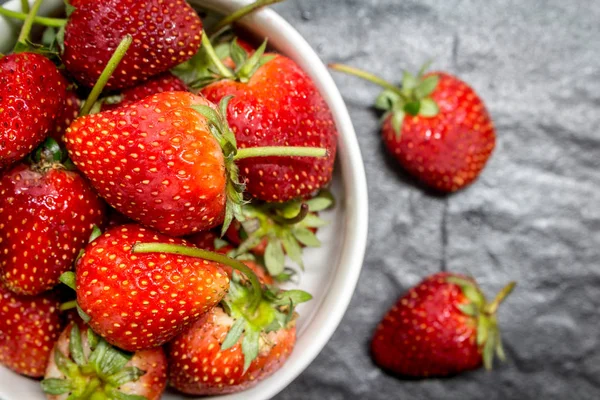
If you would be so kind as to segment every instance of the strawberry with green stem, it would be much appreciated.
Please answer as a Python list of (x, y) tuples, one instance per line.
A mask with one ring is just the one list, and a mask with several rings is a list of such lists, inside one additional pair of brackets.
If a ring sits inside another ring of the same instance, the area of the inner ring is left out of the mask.
[(65, 153), (53, 139), (48, 139), (31, 157), (31, 164), (20, 163), (9, 170), (0, 178), (0, 238), (0, 279), (7, 288), (19, 294), (35, 295), (52, 288), (58, 284), (60, 275), (64, 272), (70, 270), (78, 253), (84, 246), (94, 226), (103, 224), (105, 216), (105, 206), (83, 177), (67, 162)]
[(173, 254), (184, 255), (206, 259), (208, 257), (216, 261), (222, 262), (244, 273), (245, 277), (233, 272), (229, 292), (218, 307), (214, 308), (168, 345), (168, 355), (171, 367), (170, 372), (170, 382), (178, 390), (187, 394), (203, 395), (231, 393), (240, 391), (253, 386), (279, 369), (291, 353), (295, 343), (295, 322), (297, 315), (294, 310), (295, 306), (312, 299), (308, 293), (297, 290), (282, 291), (259, 283), (257, 279), (240, 260), (236, 260), (202, 250), (169, 244), (153, 243), (137, 243), (132, 251), (137, 254), (158, 252), (162, 254)]
[(39, 9), (42, 0), (37, 0), (34, 4), (26, 18), (13, 53), (0, 58), (0, 85), (2, 92), (0, 99), (0, 171), (24, 157), (43, 141), (54, 126), (55, 122), (63, 107), (66, 94), (66, 81), (53, 63), (42, 55), (30, 51), (30, 45), (28, 38), (33, 22), (33, 18)]
[(133, 354), (125, 352), (108, 344), (105, 340), (98, 336), (80, 320), (68, 325), (60, 336), (54, 347), (46, 369), (45, 379), (40, 383), (49, 400), (119, 399), (136, 400), (159, 400), (166, 386), (167, 380), (167, 360), (163, 348), (138, 351)]
[(53, 344), (60, 334), (62, 328), (59, 308), (60, 304), (56, 293), (50, 292), (35, 296), (23, 296), (15, 294), (0, 285), (0, 365), (3, 365), (20, 374), (35, 378), (43, 377)]
[(391, 154), (398, 160), (405, 170), (428, 186), (440, 192), (453, 192), (461, 189), (473, 182), (481, 173), (495, 146), (495, 132), (492, 121), (482, 100), (472, 88), (456, 77), (444, 72), (424, 73), (427, 66), (424, 66), (416, 77), (405, 71), (400, 88), (370, 73), (340, 64), (331, 64), (332, 69), (360, 77), (385, 88), (376, 101), (376, 107), (384, 112), (382, 131), (384, 143)]
[(337, 145), (337, 131), (330, 110), (311, 79), (301, 68), (290, 59), (281, 55), (265, 53), (266, 42), (250, 56), (233, 41), (231, 45), (231, 56), (235, 64), (233, 71), (222, 63), (208, 39), (204, 34), (203, 46), (214, 70), (213, 76), (202, 83), (201, 93), (214, 103), (229, 96), (235, 96), (228, 104), (227, 120), (241, 150), (265, 146), (314, 146), (327, 149), (327, 157), (316, 160), (304, 157), (269, 157), (239, 161), (240, 173), (246, 184), (247, 193), (255, 198), (270, 202), (283, 202), (298, 198), (307, 198), (330, 182)]
[(502, 289), (492, 302), (488, 302), (479, 287), (473, 279), (462, 275), (449, 273), (438, 273), (427, 278), (400, 298), (379, 324), (374, 334), (371, 344), (372, 357), (377, 365), (398, 375), (416, 377), (446, 376), (477, 368), (483, 364), (487, 369), (491, 369), (495, 353), (502, 360), (504, 356), (496, 314), (501, 302), (510, 294), (516, 284), (512, 282)]
[[(92, 1), (80, 1), (67, 8), (68, 19), (37, 19), (40, 24), (62, 27), (62, 33), (58, 36), (64, 38), (62, 45), (62, 59), (68, 72), (83, 86), (93, 87), (122, 37), (129, 34), (133, 36), (132, 51), (128, 53), (115, 73), (107, 83), (109, 89), (118, 89), (137, 85), (150, 78), (166, 71), (192, 57), (200, 47), (202, 23), (198, 15), (190, 5), (181, 0), (152, 0), (148, 1), (124, 0), (108, 0), (100, 2)], [(9, 12), (0, 8), (0, 13), (12, 17), (22, 17), (19, 13)]]

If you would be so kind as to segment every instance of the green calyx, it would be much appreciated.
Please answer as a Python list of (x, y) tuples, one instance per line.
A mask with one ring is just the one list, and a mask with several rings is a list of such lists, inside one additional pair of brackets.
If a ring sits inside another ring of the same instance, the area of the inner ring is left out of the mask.
[(40, 54), (52, 58), (58, 55), (52, 50), (43, 46), (34, 43), (30, 41), (29, 36), (34, 22), (35, 22), (41, 18), (36, 16), (43, 0), (36, 0), (30, 9), (28, 3), (26, 7), (23, 1), (22, 6), (23, 12), (17, 12), (0, 7), (0, 15), (7, 17), (20, 19), (24, 21), (21, 30), (14, 48), (14, 53), (30, 52)]
[(251, 289), (238, 273), (233, 273), (229, 291), (221, 303), (225, 311), (233, 318), (234, 322), (221, 346), (221, 350), (225, 350), (234, 346), (241, 340), (241, 346), (244, 357), (244, 371), (245, 373), (253, 361), (257, 358), (260, 352), (261, 336), (282, 329), (289, 328), (294, 321), (295, 315), (294, 310), (296, 305), (309, 301), (313, 298), (309, 293), (299, 290), (282, 291), (265, 285), (260, 303), (254, 310), (250, 310), (246, 307), (248, 300), (252, 294)]
[(496, 315), (498, 308), (501, 303), (513, 290), (517, 282), (511, 282), (504, 287), (497, 295), (494, 300), (488, 303), (484, 295), (474, 281), (459, 277), (454, 276), (446, 278), (448, 282), (458, 285), (469, 302), (459, 306), (460, 310), (466, 315), (473, 318), (476, 322), (477, 336), (476, 341), (481, 352), (484, 365), (486, 369), (492, 370), (494, 356), (497, 356), (501, 361), (505, 361), (505, 354), (503, 349), (501, 337)]
[(68, 162), (68, 156), (66, 150), (61, 147), (53, 138), (48, 138), (30, 154), (29, 160), (33, 169), (43, 172), (52, 169), (72, 169), (68, 166), (72, 166), (72, 163)]
[(321, 247), (321, 242), (311, 230), (328, 224), (316, 214), (334, 206), (334, 199), (330, 192), (323, 190), (313, 199), (302, 201), (296, 200), (284, 203), (245, 204), (242, 208), (243, 219), (241, 223), (239, 235), (242, 241), (237, 249), (233, 250), (231, 255), (235, 257), (248, 252), (265, 240), (267, 244), (264, 256), (264, 263), (270, 275), (283, 282), (291, 277), (290, 271), (285, 269), (285, 253), (289, 256), (291, 260), (303, 269), (302, 246), (311, 247)]
[(134, 367), (125, 367), (131, 359), (133, 354), (127, 353), (112, 346), (93, 332), (90, 328), (86, 328), (86, 332), (81, 332), (78, 325), (72, 323), (69, 339), (69, 356), (65, 355), (56, 347), (53, 352), (54, 362), (65, 378), (50, 378), (42, 381), (41, 385), (44, 392), (50, 395), (61, 395), (68, 394), (69, 400), (107, 400), (111, 399), (128, 400), (144, 400), (146, 397), (124, 393), (119, 390), (124, 384), (137, 381), (146, 372)]
[(391, 118), (391, 123), (398, 139), (400, 138), (403, 122), (406, 115), (417, 116), (428, 118), (436, 116), (439, 112), (439, 108), (437, 104), (431, 97), (439, 82), (439, 77), (436, 75), (425, 76), (425, 72), (430, 63), (426, 63), (415, 76), (407, 72), (403, 72), (402, 85), (398, 87), (370, 73), (349, 66), (338, 64), (330, 64), (329, 67), (335, 70), (359, 77), (381, 86), (385, 89), (378, 97), (375, 104), (376, 108), (384, 112), (383, 119)]

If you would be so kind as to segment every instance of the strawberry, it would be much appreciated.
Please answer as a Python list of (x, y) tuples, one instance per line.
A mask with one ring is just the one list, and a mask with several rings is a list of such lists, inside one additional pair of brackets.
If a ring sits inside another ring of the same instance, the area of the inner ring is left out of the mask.
[(66, 81), (53, 63), (42, 55), (29, 52), (21, 52), (29, 47), (27, 40), (34, 18), (41, 4), (41, 0), (37, 0), (27, 17), (15, 48), (16, 52), (0, 58), (0, 86), (3, 90), (0, 94), (0, 170), (23, 158), (44, 140), (54, 126), (56, 119), (63, 107), (66, 95)]
[(89, 317), (89, 324), (93, 330), (105, 338), (108, 342), (125, 350), (134, 351), (159, 346), (170, 340), (220, 301), (227, 291), (229, 279), (219, 264), (183, 256), (158, 254), (132, 254), (132, 247), (138, 242), (185, 244), (183, 240), (173, 239), (136, 225), (126, 225), (112, 228), (88, 245), (77, 263), (75, 281), (78, 305)]
[(60, 304), (55, 293), (47, 293), (33, 297), (21, 296), (13, 293), (0, 285), (0, 363), (21, 374), (36, 378), (42, 377), (53, 345), (60, 333), (61, 323), (59, 308)]
[(42, 387), (50, 400), (83, 399), (138, 399), (159, 400), (167, 384), (167, 361), (163, 348), (158, 348), (140, 351), (130, 354), (111, 346), (80, 321), (71, 322), (61, 334), (52, 351), (52, 356), (48, 363)]
[(385, 316), (377, 328), (371, 343), (372, 357), (379, 366), (396, 374), (414, 377), (447, 376), (480, 367), (482, 363), (490, 370), (495, 352), (501, 360), (504, 356), (495, 312), (499, 305), (515, 286), (514, 281), (506, 286), (491, 303), (487, 303), (485, 297), (473, 279), (457, 274), (439, 273), (427, 278), (400, 298), (396, 304)]
[(122, 0), (108, 0), (99, 2), (78, 1), (76, 7), (69, 16), (64, 30), (64, 50), (62, 58), (68, 71), (80, 83), (89, 87), (93, 86), (122, 38), (129, 34), (133, 35), (133, 43), (122, 62), (108, 82), (107, 88), (117, 89), (136, 85), (177, 65), (193, 56), (200, 47), (202, 23), (195, 11), (183, 0), (152, 0), (148, 1)]
[(48, 139), (45, 145), (33, 155), (36, 162), (30, 165), (21, 162), (5, 173), (0, 180), (0, 278), (7, 287), (16, 293), (34, 295), (50, 289), (59, 283), (59, 278), (62, 273), (70, 269), (79, 251), (83, 248), (95, 225), (102, 225), (104, 220), (104, 204), (91, 189), (86, 181), (78, 172), (69, 170), (60, 161), (63, 156), (59, 147), (52, 139)]
[(76, 92), (72, 89), (67, 89), (64, 106), (57, 116), (54, 127), (49, 136), (54, 139), (58, 143), (63, 143), (63, 136), (66, 130), (77, 117), (79, 113), (82, 103)]
[(237, 150), (235, 140), (221, 112), (227, 108), (227, 98), (220, 106), (221, 113), (205, 98), (185, 92), (163, 92), (121, 108), (79, 118), (68, 128), (65, 138), (70, 157), (77, 167), (85, 174), (102, 197), (112, 206), (125, 215), (145, 225), (173, 236), (181, 236), (223, 225), (225, 230), (234, 216), (240, 214), (243, 186), (238, 182), (236, 160), (273, 154), (297, 154), (323, 156), (324, 149), (279, 147)]
[(102, 107), (103, 110), (110, 110), (134, 103), (147, 97), (157, 93), (175, 91), (187, 91), (188, 89), (183, 81), (169, 72), (164, 73), (152, 78), (138, 86), (126, 89), (120, 93), (120, 95), (110, 98), (111, 102), (105, 102)]
[[(338, 135), (330, 110), (311, 78), (291, 59), (277, 54), (265, 54), (266, 42), (250, 56), (233, 41), (230, 54), (236, 65), (235, 72), (228, 68), (215, 56), (211, 60), (220, 73), (200, 92), (211, 101), (217, 102), (231, 94), (235, 97), (229, 102), (227, 118), (240, 148), (271, 146), (313, 146), (327, 149), (327, 156), (317, 160), (309, 158), (295, 157), (288, 158), (276, 157), (242, 160), (238, 162), (241, 174), (245, 180), (247, 193), (258, 199), (271, 202), (283, 202), (298, 198), (307, 198), (330, 182), (332, 174)], [(203, 47), (210, 48), (210, 42), (204, 36)]]
[(404, 74), (402, 88), (398, 88), (371, 74), (338, 64), (332, 64), (331, 68), (358, 76), (383, 86), (385, 90), (377, 100), (376, 107), (385, 111), (382, 133), (384, 142), (388, 150), (399, 162), (405, 170), (429, 187), (440, 192), (454, 192), (463, 188), (471, 183), (478, 177), (492, 153), (495, 146), (495, 131), (492, 121), (482, 100), (472, 88), (456, 77), (444, 72), (435, 72), (424, 74), (424, 69), (415, 77), (408, 73)]
[[(312, 299), (308, 293), (296, 290), (283, 292), (264, 285), (258, 303), (250, 308), (254, 293), (246, 281), (242, 280), (237, 272), (232, 275), (230, 291), (223, 300), (223, 305), (214, 308), (170, 343), (167, 350), (170, 365), (169, 380), (172, 386), (183, 393), (197, 395), (212, 395), (239, 392), (255, 385), (260, 381), (271, 375), (282, 366), (293, 350), (296, 337), (295, 323), (297, 315), (294, 311), (295, 305)], [(250, 264), (254, 268), (257, 264)]]

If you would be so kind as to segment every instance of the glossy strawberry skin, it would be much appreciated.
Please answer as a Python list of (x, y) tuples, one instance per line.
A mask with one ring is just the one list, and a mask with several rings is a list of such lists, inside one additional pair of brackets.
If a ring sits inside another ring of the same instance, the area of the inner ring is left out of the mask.
[(127, 89), (121, 92), (121, 102), (114, 104), (103, 103), (102, 110), (110, 110), (137, 102), (147, 97), (158, 93), (174, 91), (188, 91), (186, 84), (180, 79), (169, 72), (164, 73), (152, 78), (138, 86)]
[(75, 91), (67, 88), (64, 105), (57, 117), (54, 125), (54, 129), (50, 132), (49, 136), (54, 139), (58, 143), (63, 143), (63, 136), (66, 130), (77, 117), (79, 113), (82, 103)]
[(12, 54), (0, 58), (0, 135), (0, 170), (23, 158), (39, 144), (43, 141), (53, 127), (56, 119), (63, 107), (66, 94), (66, 81), (51, 61), (41, 55), (25, 52)]
[(105, 206), (81, 175), (73, 171), (68, 171), (59, 166), (43, 170), (20, 163), (5, 173), (0, 180), (0, 278), (8, 289), (20, 294), (35, 295), (52, 288), (58, 284), (60, 275), (64, 272), (70, 270), (75, 259), (88, 240), (94, 225), (102, 226), (105, 218)]
[[(119, 388), (122, 392), (132, 395), (144, 396), (148, 400), (159, 400), (166, 387), (167, 381), (167, 361), (165, 353), (161, 347), (153, 349), (138, 351), (133, 356), (124, 368), (131, 367), (136, 367), (145, 372), (137, 381), (127, 383)], [(69, 323), (60, 335), (54, 346), (52, 353), (59, 351), (68, 358), (71, 357), (69, 346), (71, 331), (74, 325), (77, 324), (81, 333), (81, 339), (85, 356), (89, 357), (91, 350), (88, 343), (87, 332), (88, 327), (79, 318), (74, 321)], [(64, 379), (65, 375), (61, 372), (55, 362), (54, 357), (50, 357), (47, 364), (44, 377), (47, 378)], [(47, 395), (49, 400), (67, 400), (68, 394), (62, 395)]]
[(0, 363), (18, 373), (35, 378), (42, 377), (53, 345), (60, 334), (61, 328), (61, 320), (59, 310), (60, 303), (54, 293), (47, 293), (36, 297), (22, 296), (13, 293), (0, 285)]
[(379, 366), (398, 375), (416, 377), (445, 376), (480, 367), (482, 363), (482, 357), (476, 342), (476, 320), (464, 314), (457, 306), (469, 302), (458, 285), (446, 281), (448, 277), (455, 276), (465, 279), (470, 279), (460, 275), (445, 273), (439, 273), (429, 277), (403, 295), (378, 325), (371, 343), (372, 358)]
[(331, 179), (337, 144), (337, 132), (331, 112), (312, 81), (292, 60), (280, 55), (274, 55), (273, 59), (258, 69), (247, 84), (224, 79), (206, 87), (200, 92), (215, 103), (227, 95), (234, 95), (228, 106), (228, 121), (236, 137), (239, 148), (264, 146), (313, 146), (326, 148), (329, 152), (326, 157), (318, 159), (303, 157), (269, 157), (241, 160), (237, 163), (240, 169), (240, 173), (246, 180), (246, 192), (256, 198), (271, 202), (281, 202), (300, 197), (306, 198), (320, 188), (328, 184)]
[(390, 152), (410, 174), (416, 177), (428, 186), (442, 192), (454, 192), (473, 182), (482, 171), (495, 146), (495, 132), (492, 121), (482, 101), (472, 88), (454, 76), (441, 72), (433, 72), (424, 76), (438, 75), (440, 79), (437, 87), (431, 96), (440, 108), (440, 112), (434, 117), (411, 116), (407, 114), (402, 125), (401, 135), (397, 135), (391, 124), (391, 114), (384, 122), (382, 130), (384, 143)]
[(293, 350), (296, 338), (296, 330), (295, 325), (267, 334), (267, 340), (263, 341), (258, 357), (252, 362), (245, 374), (243, 373), (244, 359), (241, 348), (240, 341), (228, 350), (221, 351), (220, 347), (231, 327), (233, 320), (220, 307), (216, 307), (208, 313), (168, 345), (167, 352), (170, 365), (169, 376), (169, 381), (172, 386), (183, 393), (194, 395), (215, 395), (239, 392), (252, 387), (278, 370), (285, 362)]
[(108, 90), (134, 86), (179, 64), (192, 57), (200, 47), (202, 23), (195, 11), (184, 0), (152, 0), (148, 1), (126, 0), (107, 0), (99, 2), (79, 2), (75, 11), (70, 15), (65, 31), (63, 61), (67, 69), (74, 78), (83, 85), (90, 87), (94, 85), (111, 56), (123, 38), (128, 34), (132, 35), (133, 43), (107, 84)]
[(222, 150), (212, 134), (207, 120), (189, 106), (196, 104), (211, 105), (204, 98), (185, 92), (163, 92), (125, 107), (77, 119), (69, 128), (65, 136), (67, 149), (73, 162), (86, 176), (101, 196), (112, 206), (125, 215), (143, 224), (173, 236), (181, 236), (217, 226), (223, 221), (226, 200), (225, 191), (226, 182), (225, 163)]
[(186, 244), (182, 239), (174, 239), (136, 225), (127, 225), (109, 229), (101, 236), (86, 247), (84, 254), (77, 263), (76, 276), (77, 302), (91, 318), (89, 323), (93, 330), (105, 338), (110, 343), (129, 352), (160, 346), (171, 339), (217, 304), (228, 290), (229, 279), (219, 264), (189, 257), (154, 253), (144, 254), (134, 254), (130, 251), (135, 243), (159, 242), (163, 243)]

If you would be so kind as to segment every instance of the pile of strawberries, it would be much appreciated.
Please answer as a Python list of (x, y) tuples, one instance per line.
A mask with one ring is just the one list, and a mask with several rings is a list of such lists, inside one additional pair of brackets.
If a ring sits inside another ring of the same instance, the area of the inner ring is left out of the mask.
[[(286, 255), (301, 268), (303, 247), (321, 245), (314, 232), (325, 223), (317, 214), (334, 203), (326, 188), (331, 180), (338, 136), (331, 112), (310, 78), (289, 58), (266, 51), (266, 43), (256, 48), (222, 30), (209, 38), (197, 13), (183, 0), (115, 0), (99, 1), (71, 0), (65, 20), (35, 17), (41, 1), (36, 1), (30, 10), (10, 16), (26, 19), (13, 53), (0, 57), (0, 273), (0, 363), (21, 374), (42, 379), (41, 386), (51, 399), (159, 399), (167, 385), (185, 394), (202, 395), (237, 392), (252, 386), (282, 367), (295, 345), (296, 306), (312, 298), (301, 290), (280, 290), (277, 285), (299, 271), (284, 267)], [(43, 47), (32, 43), (28, 37), (33, 23), (48, 24)]]
[[(18, 13), (0, 9), (0, 14), (25, 20), (14, 51), (0, 59), (0, 363), (23, 375), (38, 378), (49, 399), (159, 399), (167, 386), (191, 396), (231, 393), (250, 388), (280, 368), (294, 349), (296, 306), (312, 298), (304, 290), (281, 290), (276, 284), (290, 279), (298, 271), (286, 267), (286, 257), (303, 269), (302, 248), (320, 246), (316, 231), (326, 223), (317, 215), (335, 202), (326, 189), (332, 177), (338, 135), (331, 112), (310, 78), (291, 59), (234, 37), (224, 26), (272, 0), (261, 0), (224, 20), (210, 36), (197, 13), (184, 0), (70, 0), (66, 19), (36, 17), (42, 0)], [(384, 114), (383, 141), (407, 171), (435, 191), (454, 192), (475, 181), (496, 145), (494, 128), (482, 101), (467, 84), (444, 72), (405, 74), (400, 88), (351, 66), (332, 65), (336, 69), (368, 79), (386, 88), (376, 103)], [(515, 284), (510, 284), (489, 304), (471, 277), (441, 273), (427, 279), (399, 300), (377, 329), (371, 346), (376, 363), (398, 374), (414, 376), (448, 375), (491, 363), (494, 354), (504, 357), (495, 312)], [(48, 26), (41, 45), (32, 43), (27, 36), (35, 23)]]

